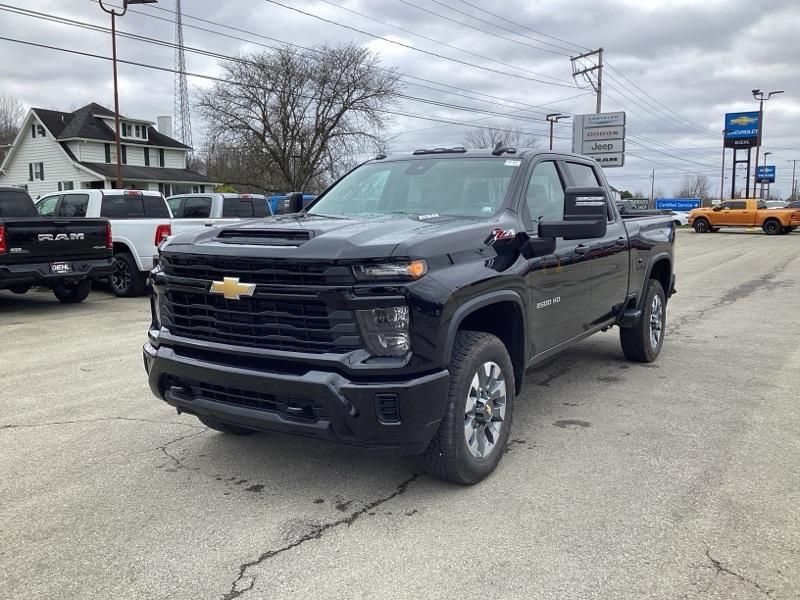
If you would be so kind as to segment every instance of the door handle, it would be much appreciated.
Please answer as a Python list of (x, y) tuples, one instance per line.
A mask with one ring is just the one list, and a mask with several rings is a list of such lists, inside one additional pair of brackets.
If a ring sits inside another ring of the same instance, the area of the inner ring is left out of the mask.
[(619, 237), (618, 237), (615, 243), (616, 245), (621, 246), (625, 246), (627, 243), (627, 239), (621, 236)]
[(591, 249), (590, 246), (583, 244), (578, 244), (575, 249), (575, 253), (581, 255), (586, 253)]

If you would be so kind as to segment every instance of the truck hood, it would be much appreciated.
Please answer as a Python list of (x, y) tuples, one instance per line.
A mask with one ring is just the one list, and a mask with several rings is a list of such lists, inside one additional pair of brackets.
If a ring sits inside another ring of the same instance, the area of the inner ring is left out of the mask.
[(181, 252), (197, 254), (327, 260), (351, 260), (396, 257), (429, 257), (484, 248), (491, 233), (505, 222), (512, 223), (510, 216), (502, 214), (489, 219), (428, 215), (378, 215), (368, 218), (343, 218), (303, 214), (296, 216), (287, 215), (249, 221), (239, 224), (182, 232), (170, 238), (160, 249), (170, 252)]

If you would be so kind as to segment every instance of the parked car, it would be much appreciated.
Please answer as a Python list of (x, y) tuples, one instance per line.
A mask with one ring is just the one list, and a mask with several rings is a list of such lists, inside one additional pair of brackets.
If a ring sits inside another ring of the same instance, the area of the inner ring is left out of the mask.
[(800, 209), (800, 201), (794, 201), (786, 204), (785, 208), (796, 209)]
[(673, 221), (676, 227), (684, 226), (688, 225), (689, 220), (688, 213), (683, 211), (672, 211)]
[(153, 272), (152, 322), (143, 352), (152, 392), (181, 412), (195, 415), (210, 428), (239, 436), (262, 430), (294, 433), (368, 448), (419, 454), (430, 472), (444, 479), (468, 485), (486, 477), (497, 465), (509, 439), (515, 400), (527, 370), (594, 333), (619, 325), (623, 354), (632, 361), (654, 362), (663, 346), (666, 303), (674, 289), (673, 262), (674, 228), (671, 216), (620, 217), (603, 173), (595, 161), (579, 155), (499, 148), (489, 152), (442, 148), (374, 159), (352, 170), (301, 213), (298, 201), (289, 215), (177, 234), (161, 245), (159, 264)]
[(173, 234), (189, 229), (237, 222), (242, 219), (249, 218), (262, 218), (273, 214), (265, 195), (252, 194), (221, 193), (206, 193), (202, 194), (186, 194), (174, 195), (166, 198), (172, 214), (172, 230)]
[(148, 275), (153, 266), (153, 260), (157, 253), (157, 246), (171, 234), (171, 215), (163, 195), (156, 191), (104, 189), (80, 189), (47, 194), (38, 200), (36, 206), (39, 213), (44, 216), (67, 216), (75, 218), (89, 218), (104, 217), (110, 220), (113, 240), (113, 271), (110, 277), (110, 287), (117, 296), (136, 296), (145, 293)]
[(800, 225), (800, 211), (792, 209), (768, 209), (766, 204), (763, 200), (748, 199), (726, 201), (709, 208), (700, 208), (692, 210), (689, 215), (689, 224), (699, 233), (705, 233), (718, 230), (719, 227), (761, 227), (766, 234), (771, 235), (788, 233)]
[(112, 270), (112, 248), (110, 222), (103, 218), (88, 219), (71, 218), (70, 211), (66, 210), (47, 219), (39, 216), (32, 200), (24, 188), (13, 186), (1, 186), (0, 191), (0, 289), (7, 289), (18, 294), (25, 294), (32, 286), (45, 286), (52, 290), (55, 296), (63, 303), (75, 303), (83, 301), (90, 294), (91, 278), (108, 276)]
[(765, 203), (767, 209), (781, 209), (787, 207), (787, 203), (783, 201), (779, 200), (766, 200)]

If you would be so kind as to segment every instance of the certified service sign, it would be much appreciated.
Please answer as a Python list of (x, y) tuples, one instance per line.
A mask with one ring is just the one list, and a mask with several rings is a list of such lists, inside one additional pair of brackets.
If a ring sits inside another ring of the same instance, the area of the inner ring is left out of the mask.
[(603, 167), (620, 167), (624, 165), (625, 136), (625, 127), (626, 117), (625, 112), (576, 115), (573, 120), (573, 152), (592, 157)]

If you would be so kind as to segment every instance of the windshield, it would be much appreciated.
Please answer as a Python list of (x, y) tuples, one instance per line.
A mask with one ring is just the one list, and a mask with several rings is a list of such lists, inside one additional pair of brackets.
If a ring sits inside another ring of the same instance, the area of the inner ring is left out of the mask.
[(23, 190), (18, 191), (4, 190), (0, 192), (0, 217), (6, 218), (19, 217), (35, 217), (39, 216), (29, 195)]
[(490, 158), (470, 158), (448, 159), (427, 158), (383, 163), (371, 163), (356, 169), (331, 188), (308, 210), (310, 214), (353, 216), (396, 214), (430, 214), (472, 217), (487, 217), (493, 215), (502, 205), (511, 177), (522, 161)]

